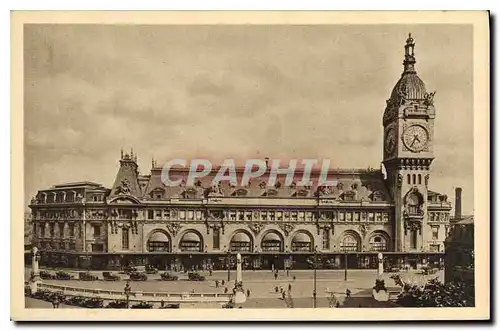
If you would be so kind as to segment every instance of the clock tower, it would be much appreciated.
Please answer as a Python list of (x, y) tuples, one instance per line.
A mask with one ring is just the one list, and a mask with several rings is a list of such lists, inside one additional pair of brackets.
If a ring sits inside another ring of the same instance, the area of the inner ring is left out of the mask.
[(415, 43), (410, 33), (404, 47), (405, 53), (403, 64), (404, 68), (401, 77), (394, 87), (387, 103), (383, 118), (384, 136), (383, 163), (386, 170), (388, 187), (395, 206), (394, 243), (395, 251), (404, 252), (411, 252), (426, 251), (425, 243), (428, 239), (424, 230), (427, 223), (428, 185), (430, 178), (429, 172), (433, 157), (433, 132), (435, 113), (433, 99), (435, 92), (427, 93), (424, 82), (419, 78), (415, 69), (416, 58), (414, 53)]

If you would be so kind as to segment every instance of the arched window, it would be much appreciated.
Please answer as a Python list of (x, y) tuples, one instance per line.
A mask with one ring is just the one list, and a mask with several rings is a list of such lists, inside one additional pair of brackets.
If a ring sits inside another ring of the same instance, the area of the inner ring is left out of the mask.
[(422, 179), (421, 174), (418, 174), (418, 184), (421, 184), (422, 183)]
[(292, 240), (292, 251), (297, 252), (311, 252), (313, 247), (312, 242), (310, 236), (305, 233), (301, 232), (300, 232), (296, 234)]
[(419, 196), (415, 193), (412, 193), (408, 196), (407, 201), (407, 208), (408, 214), (413, 215), (419, 215), (420, 213), (420, 200)]
[(250, 252), (253, 245), (251, 239), (246, 233), (242, 232), (237, 232), (232, 238), (230, 243), (230, 247), (231, 251), (238, 252)]
[(342, 238), (341, 245), (341, 250), (347, 252), (359, 251), (359, 243), (358, 239), (353, 235), (351, 234), (347, 234)]
[(261, 246), (263, 251), (268, 252), (279, 252), (283, 250), (283, 246), (281, 237), (276, 233), (274, 232), (270, 232), (266, 234), (262, 240), (262, 242)]
[(156, 232), (152, 234), (147, 243), (147, 248), (149, 252), (170, 252), (170, 241), (168, 237), (165, 233), (161, 232)]
[(414, 174), (412, 175), (413, 179), (413, 184), (416, 184), (416, 175)]
[(371, 251), (386, 251), (387, 249), (387, 242), (384, 236), (380, 235), (373, 235), (375, 236), (371, 237), (369, 242)]
[(411, 184), (411, 176), (409, 173), (407, 176), (407, 184)]
[(200, 236), (197, 233), (193, 232), (187, 232), (182, 238), (180, 242), (180, 250), (182, 251), (195, 252), (201, 252), (202, 250), (202, 244)]

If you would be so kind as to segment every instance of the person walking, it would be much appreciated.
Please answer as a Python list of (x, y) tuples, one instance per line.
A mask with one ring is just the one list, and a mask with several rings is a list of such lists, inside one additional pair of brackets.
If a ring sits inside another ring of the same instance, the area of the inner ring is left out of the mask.
[(290, 283), (288, 286), (288, 291), (291, 291), (292, 287)]
[(228, 293), (228, 289), (229, 288), (225, 287), (224, 292), (226, 295)]
[(351, 297), (351, 292), (349, 288), (347, 288), (346, 291), (346, 299), (352, 298)]
[(219, 288), (219, 281), (217, 280), (215, 280), (215, 287), (218, 288)]
[(250, 291), (248, 288), (246, 292), (247, 292), (247, 297), (250, 297)]

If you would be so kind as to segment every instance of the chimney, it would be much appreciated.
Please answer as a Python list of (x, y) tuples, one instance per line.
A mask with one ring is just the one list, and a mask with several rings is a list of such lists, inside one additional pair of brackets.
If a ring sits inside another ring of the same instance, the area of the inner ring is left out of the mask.
[(462, 188), (458, 187), (455, 190), (455, 221), (459, 221), (462, 216), (461, 213), (461, 208), (462, 192)]

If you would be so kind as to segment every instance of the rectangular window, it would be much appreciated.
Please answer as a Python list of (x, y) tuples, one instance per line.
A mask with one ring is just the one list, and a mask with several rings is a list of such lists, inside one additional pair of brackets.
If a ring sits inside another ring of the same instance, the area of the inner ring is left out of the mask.
[(92, 252), (102, 252), (104, 251), (104, 247), (103, 244), (92, 244), (91, 246)]
[(368, 216), (368, 222), (374, 222), (374, 213), (369, 213)]
[(329, 249), (330, 247), (330, 231), (326, 229), (323, 229), (323, 237), (322, 239), (323, 249)]
[(438, 240), (439, 236), (439, 227), (432, 227), (432, 240)]
[(261, 218), (263, 221), (267, 221), (267, 211), (262, 211), (261, 214)]
[(354, 212), (353, 217), (354, 215), (354, 222), (359, 222), (360, 218), (360, 216), (359, 212)]
[(41, 237), (45, 237), (45, 223), (43, 222), (41, 223), (40, 224), (40, 235)]
[(55, 225), (54, 223), (50, 223), (49, 225), (49, 229), (50, 237), (54, 237)]
[(381, 222), (382, 220), (382, 216), (380, 212), (378, 212), (377, 214), (376, 212), (376, 217), (375, 221), (377, 222)]
[(410, 245), (411, 249), (417, 249), (417, 241), (418, 235), (417, 230), (412, 230), (411, 233), (410, 241)]
[(162, 219), (162, 211), (160, 210), (156, 210), (155, 215), (155, 219)]
[(433, 252), (439, 252), (440, 249), (440, 245), (436, 244), (431, 244), (430, 247), (430, 251)]
[(298, 217), (299, 221), (304, 221), (305, 219), (305, 213), (303, 211), (299, 211), (301, 212), (298, 212)]
[(306, 221), (312, 221), (312, 212), (306, 212)]
[(38, 235), (37, 230), (37, 224), (35, 223), (33, 223), (33, 235), (36, 236)]
[(251, 211), (247, 211), (246, 214), (246, 219), (247, 221), (251, 221), (252, 219), (252, 213)]
[(129, 229), (127, 228), (123, 228), (122, 231), (122, 249), (127, 250), (129, 249)]
[(243, 221), (244, 221), (244, 212), (242, 211), (238, 211), (238, 220)]
[(349, 222), (352, 220), (352, 213), (350, 212), (346, 212), (346, 221)]
[(154, 219), (154, 210), (148, 210), (148, 219)]
[(231, 212), (230, 210), (230, 214), (229, 217), (230, 215), (230, 220), (235, 221), (236, 219), (236, 211), (232, 210)]
[(179, 211), (179, 218), (183, 220), (186, 218), (186, 214), (184, 210), (180, 210), (182, 211)]
[(94, 225), (94, 236), (99, 237), (97, 236), (101, 236), (101, 226), (99, 225)]
[(276, 216), (278, 221), (282, 221), (283, 217), (283, 213), (281, 211), (277, 211), (279, 212), (276, 212)]
[(388, 223), (389, 221), (389, 214), (387, 213), (383, 213), (383, 221), (384, 223)]
[(220, 249), (220, 230), (218, 229), (214, 229), (213, 232), (213, 249)]
[(167, 220), (171, 219), (170, 218), (170, 211), (169, 209), (165, 209), (163, 212), (163, 218)]
[(76, 244), (73, 242), (69, 244), (69, 249), (72, 250), (76, 250)]
[(297, 211), (292, 211), (291, 214), (291, 220), (293, 221), (297, 221), (298, 217), (298, 215)]
[(189, 212), (188, 210), (188, 218), (189, 220), (193, 220), (194, 218), (194, 211), (190, 210)]
[(62, 239), (64, 236), (64, 223), (59, 223), (59, 235)]
[(70, 224), (68, 225), (69, 229), (69, 235), (70, 237), (74, 237), (75, 235), (75, 228), (74, 224)]
[(339, 221), (343, 221), (341, 222), (345, 221), (345, 213), (343, 212), (339, 212)]
[(269, 217), (270, 221), (274, 221), (275, 219), (275, 213), (274, 211), (270, 211), (269, 213)]

